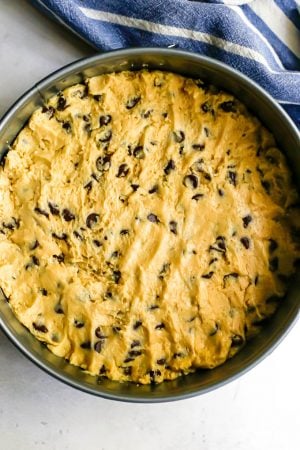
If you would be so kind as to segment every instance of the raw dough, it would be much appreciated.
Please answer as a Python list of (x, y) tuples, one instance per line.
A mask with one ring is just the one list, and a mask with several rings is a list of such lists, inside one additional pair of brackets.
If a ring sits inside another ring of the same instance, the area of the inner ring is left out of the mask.
[(2, 298), (8, 300), (17, 318), (54, 353), (93, 374), (116, 380), (130, 380), (141, 383), (160, 382), (202, 368), (213, 368), (232, 356), (275, 310), (286, 289), (286, 280), (294, 271), (294, 262), (299, 256), (299, 220), (298, 197), (283, 155), (277, 148), (272, 135), (232, 96), (206, 84), (169, 73), (141, 71), (104, 75), (86, 80), (85, 84), (68, 88), (35, 112), (15, 141), (0, 172), (0, 282)]

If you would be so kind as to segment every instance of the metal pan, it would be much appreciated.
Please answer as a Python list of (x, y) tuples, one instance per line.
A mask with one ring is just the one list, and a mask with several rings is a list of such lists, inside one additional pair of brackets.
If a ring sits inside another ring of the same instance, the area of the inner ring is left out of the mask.
[[(44, 101), (66, 87), (82, 81), (86, 78), (100, 74), (124, 70), (133, 70), (143, 68), (158, 69), (176, 72), (187, 76), (204, 79), (232, 93), (249, 107), (274, 134), (279, 146), (286, 155), (297, 179), (300, 180), (300, 141), (299, 132), (292, 121), (274, 99), (255, 83), (240, 73), (225, 65), (212, 59), (184, 51), (154, 48), (141, 48), (121, 50), (98, 55), (75, 62), (57, 71), (38, 83), (15, 103), (1, 120), (0, 127), (0, 160), (9, 150), (9, 146), (36, 108), (43, 105)], [(0, 325), (6, 334), (21, 351), (38, 366), (56, 378), (78, 389), (96, 395), (116, 400), (136, 402), (161, 402), (188, 398), (211, 390), (221, 386), (243, 374), (272, 352), (289, 331), (296, 320), (299, 312), (300, 298), (300, 276), (295, 276), (289, 287), (288, 293), (274, 317), (258, 336), (247, 344), (243, 350), (233, 358), (222, 365), (212, 370), (202, 370), (170, 382), (164, 382), (158, 385), (138, 385), (131, 383), (120, 383), (107, 380), (101, 381), (49, 352), (45, 346), (38, 341), (18, 322), (7, 303), (0, 298)]]

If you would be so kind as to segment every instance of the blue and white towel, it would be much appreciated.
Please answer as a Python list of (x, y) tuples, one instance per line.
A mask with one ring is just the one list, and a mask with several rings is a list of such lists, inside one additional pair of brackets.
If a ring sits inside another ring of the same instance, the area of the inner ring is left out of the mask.
[(300, 128), (300, 29), (299, 0), (212, 0), (208, 1), (186, 0), (33, 0), (33, 3), (50, 16), (66, 26), (86, 41), (99, 50), (108, 50), (138, 46), (174, 46), (210, 56), (226, 63), (246, 74), (268, 91), (286, 110)]

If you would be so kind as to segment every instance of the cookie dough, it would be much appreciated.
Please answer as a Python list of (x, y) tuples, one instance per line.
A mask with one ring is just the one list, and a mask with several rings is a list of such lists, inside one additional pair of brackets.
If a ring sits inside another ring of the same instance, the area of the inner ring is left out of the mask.
[(0, 170), (0, 273), (1, 301), (8, 301), (17, 318), (55, 354), (95, 375), (121, 381), (148, 383), (172, 379), (200, 368), (214, 368), (234, 355), (274, 312), (286, 291), (286, 283), (299, 257), (299, 199), (284, 157), (277, 148), (273, 137), (247, 109), (231, 95), (197, 80), (159, 71), (137, 71), (96, 76), (61, 92), (33, 114), (29, 122), (17, 137)]

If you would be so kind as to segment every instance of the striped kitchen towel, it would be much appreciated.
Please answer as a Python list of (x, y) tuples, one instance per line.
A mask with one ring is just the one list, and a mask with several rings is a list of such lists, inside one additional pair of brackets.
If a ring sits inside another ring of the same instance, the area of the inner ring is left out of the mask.
[(207, 55), (220, 60), (243, 72), (262, 86), (284, 107), (300, 128), (300, 29), (299, 0), (212, 0), (208, 1), (186, 0), (32, 0), (37, 7), (67, 27), (100, 51), (137, 46), (157, 46), (164, 47), (173, 46)]

